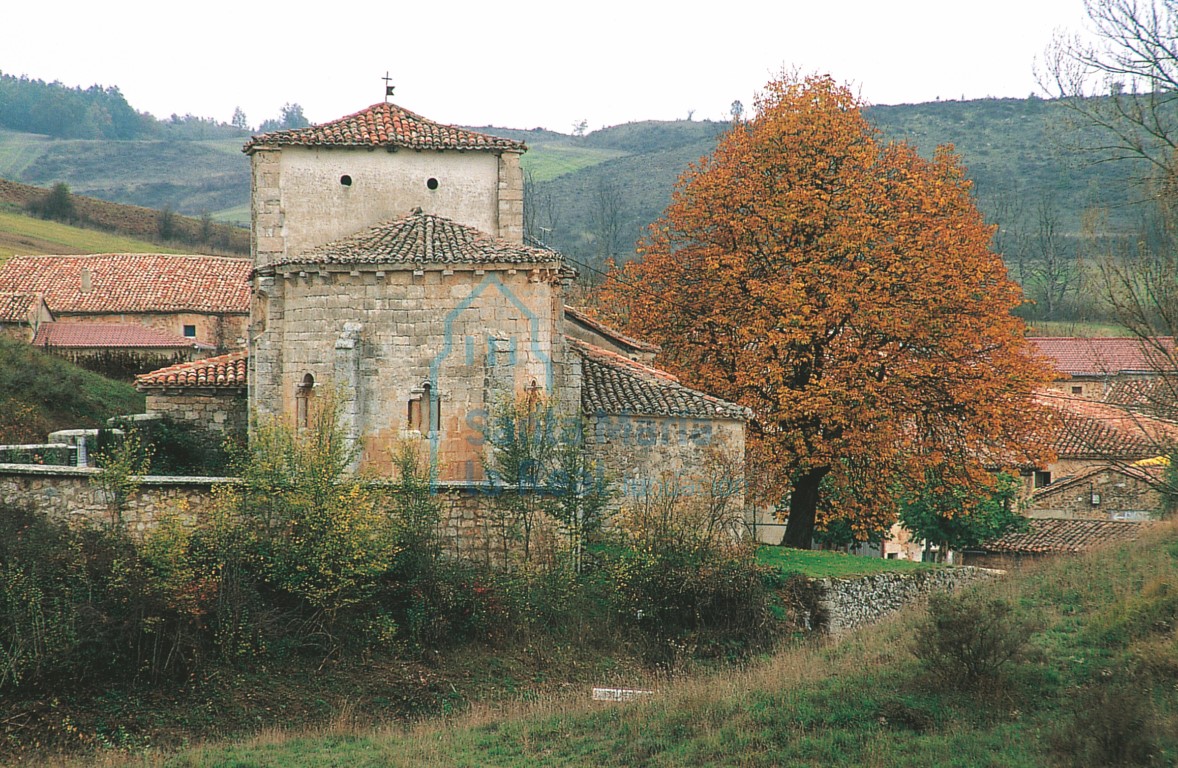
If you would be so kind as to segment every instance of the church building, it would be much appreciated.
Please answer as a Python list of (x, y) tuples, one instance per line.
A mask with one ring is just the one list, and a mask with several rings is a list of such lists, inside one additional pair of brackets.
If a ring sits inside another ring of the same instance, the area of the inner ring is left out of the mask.
[[(581, 420), (586, 449), (618, 482), (668, 472), (686, 476), (719, 446), (743, 465), (745, 408), (688, 388), (649, 364), (657, 348), (622, 335), (564, 304), (563, 289), (577, 274), (558, 251), (524, 243), (522, 143), (436, 123), (390, 103), (379, 104), (323, 125), (258, 135), (244, 146), (252, 168), (252, 298), (247, 350), (207, 363), (195, 361), (141, 377), (139, 385), (158, 401), (200, 390), (212, 397), (242, 390), (241, 376), (221, 377), (243, 356), (248, 357), (245, 386), (251, 418), (278, 417), (305, 424), (318, 399), (332, 393), (340, 399), (342, 428), (362, 447), (358, 468), (386, 475), (398, 444), (418, 440), (431, 459), (438, 483), (456, 488), (483, 483), (484, 431), (492, 409), (522, 398), (543, 397)], [(241, 408), (242, 397), (221, 397)]]

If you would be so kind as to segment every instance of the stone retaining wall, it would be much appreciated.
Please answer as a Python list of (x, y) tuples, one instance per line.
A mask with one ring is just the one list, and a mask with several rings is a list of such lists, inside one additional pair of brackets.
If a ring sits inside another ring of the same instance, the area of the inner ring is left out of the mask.
[(963, 586), (1000, 575), (1001, 571), (972, 567), (947, 567), (926, 570), (872, 574), (858, 577), (810, 579), (794, 584), (788, 599), (804, 630), (837, 635), (874, 622), (913, 603), (924, 599), (934, 592), (954, 590)]

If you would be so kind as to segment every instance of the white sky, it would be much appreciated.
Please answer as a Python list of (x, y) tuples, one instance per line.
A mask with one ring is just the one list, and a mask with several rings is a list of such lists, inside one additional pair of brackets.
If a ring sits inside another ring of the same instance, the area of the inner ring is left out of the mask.
[(134, 108), (162, 117), (187, 113), (229, 121), (236, 105), (244, 108), (251, 126), (277, 115), (285, 101), (299, 102), (313, 123), (331, 120), (383, 100), (383, 75), (389, 70), (397, 90), (393, 102), (439, 122), (522, 128), (543, 127), (567, 133), (583, 117), (592, 129), (639, 119), (725, 118), (734, 99), (751, 106), (754, 93), (784, 67), (829, 74), (858, 88), (868, 103), (887, 104), (993, 96), (1025, 97), (1036, 89), (1033, 67), (1057, 28), (1082, 29), (1084, 0), (776, 0), (719, 0), (672, 3), (610, 0), (573, 4), (519, 0), (512, 2), (434, 1), (257, 2), (214, 0), (192, 3), (60, 0), (48, 3), (10, 2), (0, 14), (5, 43), (0, 49), (0, 72), (69, 84), (118, 86)]

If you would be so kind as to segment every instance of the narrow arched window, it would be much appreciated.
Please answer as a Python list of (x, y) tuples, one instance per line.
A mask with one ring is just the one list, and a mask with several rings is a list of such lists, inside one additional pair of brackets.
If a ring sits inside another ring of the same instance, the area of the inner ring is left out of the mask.
[(407, 415), (409, 428), (425, 434), (438, 431), (440, 423), (440, 401), (429, 382), (424, 382), (420, 388), (414, 390), (408, 404)]
[(308, 372), (303, 378), (296, 390), (296, 425), (298, 429), (307, 429), (310, 425), (310, 416), (311, 406), (310, 401), (314, 385), (314, 377)]

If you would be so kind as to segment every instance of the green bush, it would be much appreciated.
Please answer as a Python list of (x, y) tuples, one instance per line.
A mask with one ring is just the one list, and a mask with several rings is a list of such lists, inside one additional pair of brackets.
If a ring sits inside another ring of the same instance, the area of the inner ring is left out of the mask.
[(1007, 602), (971, 590), (959, 593), (938, 593), (931, 596), (926, 617), (918, 628), (914, 649), (915, 654), (939, 682), (946, 685), (976, 688), (992, 686), (998, 681), (1004, 668), (1022, 658), (1032, 631), (1030, 623), (1019, 618)]
[(244, 442), (244, 435), (223, 435), (190, 423), (165, 417), (148, 421), (116, 421), (113, 426), (128, 432), (135, 431), (152, 455), (151, 470), (154, 475), (224, 476), (229, 473), (232, 451)]

